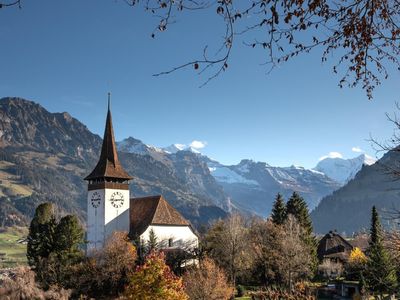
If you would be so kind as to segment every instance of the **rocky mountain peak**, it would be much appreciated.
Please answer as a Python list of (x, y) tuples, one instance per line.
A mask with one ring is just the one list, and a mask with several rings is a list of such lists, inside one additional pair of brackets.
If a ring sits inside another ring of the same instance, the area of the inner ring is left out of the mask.
[(349, 181), (354, 178), (356, 174), (360, 171), (363, 165), (373, 165), (376, 161), (374, 158), (366, 154), (362, 154), (358, 156), (350, 159), (336, 158), (326, 158), (320, 161), (314, 169), (315, 170), (323, 173), (327, 176), (336, 181), (342, 185), (346, 184)]

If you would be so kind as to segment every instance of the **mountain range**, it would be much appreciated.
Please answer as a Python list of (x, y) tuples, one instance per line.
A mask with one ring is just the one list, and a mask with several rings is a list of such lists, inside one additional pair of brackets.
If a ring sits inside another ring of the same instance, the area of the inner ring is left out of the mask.
[[(372, 163), (367, 156), (361, 156), (350, 161), (324, 160), (311, 170), (296, 166), (286, 167), (276, 167), (246, 159), (235, 165), (224, 165), (202, 154), (195, 148), (177, 144), (163, 148), (147, 145), (134, 137), (130, 137), (117, 143), (121, 161), (124, 167), (133, 177), (130, 187), (132, 196), (142, 196), (152, 194), (161, 194), (186, 217), (196, 225), (206, 224), (233, 211), (264, 216), (268, 216), (275, 196), (279, 191), (287, 199), (293, 191), (297, 191), (305, 198), (310, 209), (315, 209), (313, 217), (318, 229), (325, 229), (324, 217), (318, 205), (322, 198), (321, 207), (334, 206), (329, 199), (340, 191), (343, 184), (357, 181), (358, 175), (351, 179), (365, 165)], [(76, 213), (84, 222), (86, 211), (86, 184), (82, 179), (93, 167), (97, 161), (101, 144), (101, 137), (90, 132), (87, 127), (67, 113), (51, 113), (36, 103), (19, 98), (2, 98), (0, 102), (0, 226), (16, 224), (26, 224), (32, 215), (37, 204), (43, 201), (51, 201), (57, 204), (59, 213)], [(124, 124), (113, 124), (118, 127)]]
[(229, 212), (232, 209), (252, 214), (260, 215), (265, 217), (269, 215), (273, 201), (278, 191), (288, 198), (295, 191), (301, 193), (306, 200), (310, 209), (314, 208), (324, 196), (330, 194), (341, 186), (333, 180), (322, 173), (314, 170), (308, 170), (301, 167), (273, 167), (263, 162), (256, 162), (251, 160), (245, 159), (236, 165), (226, 166), (202, 154), (196, 149), (179, 144), (174, 144), (164, 148), (159, 148), (143, 144), (140, 140), (130, 137), (117, 144), (119, 151), (133, 153), (141, 155), (148, 155), (156, 159), (166, 161), (170, 159), (176, 162), (176, 156), (185, 153), (189, 156), (197, 158), (208, 167), (210, 174), (223, 189), (229, 203), (218, 203)]

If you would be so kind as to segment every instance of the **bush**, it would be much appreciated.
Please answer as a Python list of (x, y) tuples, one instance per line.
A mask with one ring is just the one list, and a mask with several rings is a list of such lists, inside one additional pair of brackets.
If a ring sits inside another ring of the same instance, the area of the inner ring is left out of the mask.
[(237, 288), (237, 297), (243, 297), (245, 293), (244, 287), (242, 285), (238, 285)]
[(278, 289), (268, 289), (264, 291), (250, 292), (249, 294), (253, 300), (313, 300), (317, 299), (313, 296), (309, 295), (302, 291), (295, 291), (292, 293), (290, 293), (286, 291)]
[(233, 296), (234, 289), (231, 285), (227, 283), (227, 279), (225, 274), (214, 262), (214, 261), (206, 257), (201, 263), (198, 268), (194, 267), (192, 269), (188, 270), (184, 277), (185, 290), (188, 295), (190, 299), (195, 300), (207, 299), (214, 300), (218, 299), (219, 300), (229, 299)]
[(39, 288), (35, 281), (35, 273), (27, 267), (20, 267), (7, 276), (4, 276), (0, 281), (0, 299), (5, 300), (13, 300), (17, 299), (26, 300), (34, 299), (41, 300), (66, 300), (70, 298), (71, 292), (67, 290), (53, 286), (50, 286), (49, 290), (45, 291)]
[(152, 252), (151, 254), (146, 257), (144, 265), (137, 267), (136, 271), (132, 276), (129, 284), (125, 290), (124, 295), (126, 299), (139, 300), (185, 300), (189, 298), (184, 291), (183, 286), (182, 279), (173, 274), (165, 262), (165, 257), (163, 253)]

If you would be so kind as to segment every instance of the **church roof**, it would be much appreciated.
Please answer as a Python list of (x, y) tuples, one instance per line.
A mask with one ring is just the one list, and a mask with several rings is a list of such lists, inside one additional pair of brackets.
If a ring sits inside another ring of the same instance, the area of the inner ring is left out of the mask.
[(187, 226), (191, 226), (189, 222), (173, 207), (167, 202), (163, 196), (157, 195), (158, 196), (153, 196), (138, 198), (130, 198), (130, 234), (132, 237), (141, 235), (150, 225), (164, 225)]
[(347, 257), (353, 248), (353, 246), (340, 235), (336, 232), (330, 231), (319, 241), (317, 251), (318, 257), (321, 261), (324, 258), (332, 257), (343, 258)]
[(105, 177), (126, 180), (133, 179), (122, 167), (119, 161), (115, 142), (112, 122), (112, 118), (110, 108), (108, 110), (105, 129), (102, 147), (99, 161), (94, 169), (84, 180), (91, 180)]

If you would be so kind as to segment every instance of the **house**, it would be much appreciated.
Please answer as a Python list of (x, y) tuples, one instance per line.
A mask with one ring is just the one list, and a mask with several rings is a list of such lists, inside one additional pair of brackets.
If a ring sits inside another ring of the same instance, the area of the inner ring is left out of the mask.
[(318, 268), (320, 275), (330, 278), (336, 277), (342, 275), (344, 267), (348, 260), (351, 252), (353, 250), (353, 246), (340, 235), (335, 231), (331, 231), (319, 240), (317, 251), (317, 254), (320, 264)]
[(119, 160), (114, 136), (111, 112), (108, 106), (105, 130), (99, 161), (91, 173), (84, 179), (88, 181), (87, 214), (87, 249), (88, 255), (94, 249), (101, 249), (104, 245), (107, 238), (115, 231), (127, 231), (132, 240), (139, 238), (142, 243), (147, 243), (150, 231), (154, 232), (159, 242), (160, 247), (168, 250), (198, 248), (198, 238), (190, 223), (160, 195), (140, 198), (130, 198), (129, 183), (133, 178), (123, 168)]

